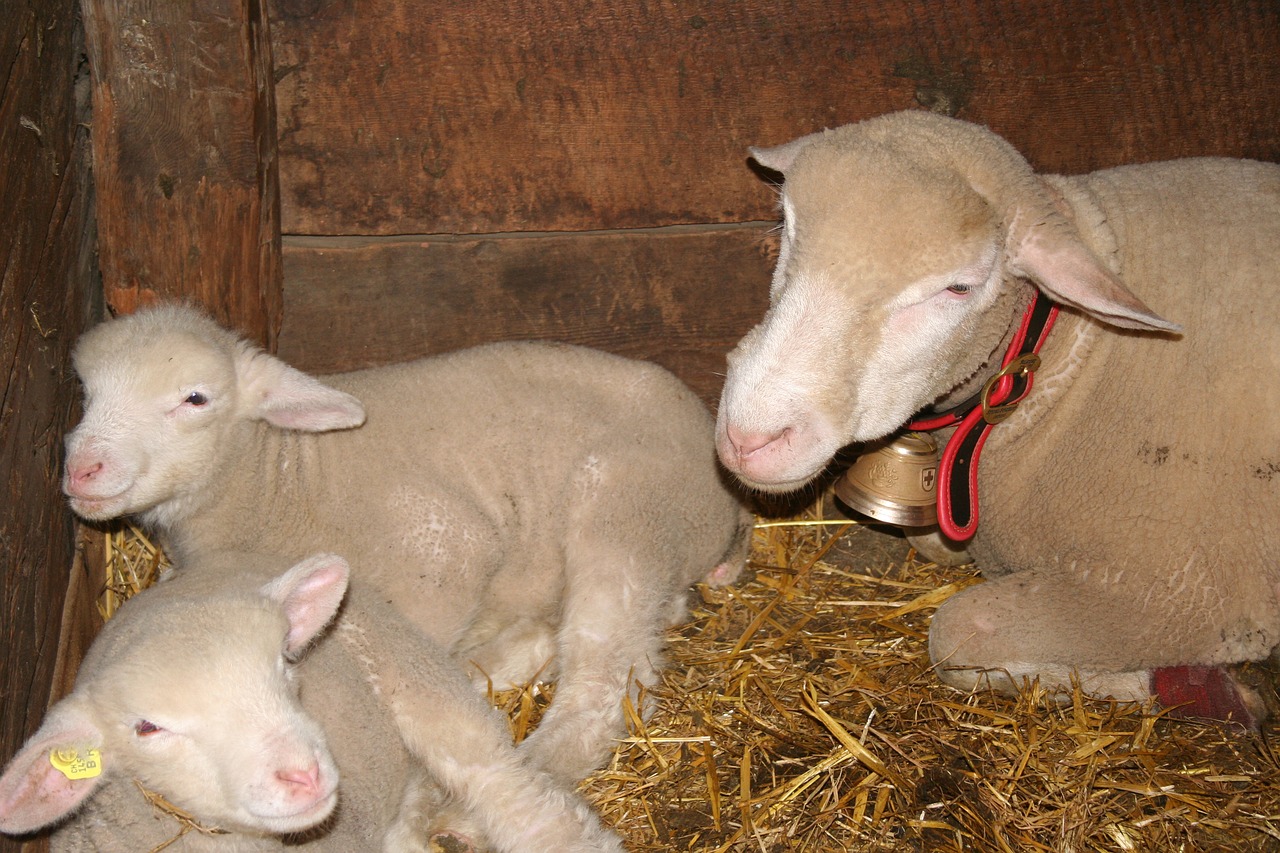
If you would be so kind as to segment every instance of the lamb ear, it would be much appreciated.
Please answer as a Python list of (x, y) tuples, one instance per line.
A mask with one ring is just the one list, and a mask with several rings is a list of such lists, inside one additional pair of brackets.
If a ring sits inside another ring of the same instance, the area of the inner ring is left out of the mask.
[(105, 777), (101, 773), (87, 778), (70, 779), (50, 762), (52, 751), (82, 751), (103, 741), (101, 732), (83, 711), (73, 695), (54, 707), (46, 721), (10, 762), (0, 779), (0, 833), (16, 835), (28, 833), (49, 825), (70, 814), (97, 789)]
[(332, 388), (276, 358), (260, 351), (242, 353), (237, 363), (237, 369), (248, 400), (251, 415), (280, 428), (314, 432), (321, 432), (353, 428), (365, 423), (365, 411), (359, 400), (349, 394)]
[(1055, 217), (1028, 228), (1020, 236), (1010, 235), (1010, 264), (1014, 272), (1035, 282), (1051, 299), (1079, 309), (1104, 322), (1117, 327), (1172, 332), (1180, 332), (1182, 327), (1159, 316), (1123, 285), (1079, 239), (1070, 225)]
[(349, 565), (343, 558), (329, 554), (320, 554), (305, 559), (262, 588), (262, 595), (279, 603), (284, 610), (290, 626), (285, 649), (292, 655), (305, 648), (334, 617), (346, 592), (349, 576)]

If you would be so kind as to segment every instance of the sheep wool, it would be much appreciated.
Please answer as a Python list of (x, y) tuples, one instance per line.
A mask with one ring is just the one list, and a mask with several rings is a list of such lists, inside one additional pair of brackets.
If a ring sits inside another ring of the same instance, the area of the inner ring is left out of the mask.
[[(296, 849), (328, 853), (425, 851), (432, 836), (467, 829), (466, 840), (500, 851), (621, 851), (621, 845), (577, 794), (524, 763), (511, 743), (506, 721), (473, 687), (449, 654), (414, 631), (374, 590), (348, 584), (349, 565), (338, 555), (316, 554), (291, 567), (281, 557), (223, 552), (204, 555), (126, 602), (90, 647), (70, 695), (58, 703), (0, 778), (0, 832), (23, 833), (64, 820), (51, 839), (54, 853), (132, 853), (153, 849), (239, 853)], [(93, 755), (98, 773), (64, 775), (50, 762), (50, 754)], [(197, 820), (198, 830), (145, 800), (140, 785)]]
[[(981, 460), (977, 534), (966, 546), (922, 529), (912, 539), (929, 557), (954, 563), (973, 557), (988, 579), (943, 603), (932, 622), (929, 650), (941, 678), (965, 690), (986, 682), (1011, 692), (1026, 678), (1066, 694), (1077, 676), (1090, 693), (1144, 701), (1156, 682), (1177, 686), (1178, 674), (1267, 657), (1280, 641), (1280, 474), (1280, 164), (1209, 157), (1126, 166), (1075, 176), (1038, 174), (1008, 142), (979, 125), (911, 110), (809, 135), (777, 147), (751, 150), (758, 163), (781, 173), (782, 240), (767, 316), (732, 352), (716, 429), (720, 457), (740, 480), (757, 488), (785, 492), (813, 479), (842, 445), (887, 437), (925, 409), (947, 410), (975, 394), (996, 371), (1035, 288), (1061, 307), (1029, 396), (988, 438)], [(1234, 712), (1243, 723), (1254, 714), (1243, 694)]]
[(178, 563), (212, 550), (266, 551), (296, 560), (322, 550), (348, 557), (357, 578), (379, 590), (421, 633), (471, 667), (477, 684), (501, 687), (555, 674), (557, 695), (542, 722), (520, 748), (535, 765), (573, 783), (600, 765), (624, 731), (623, 700), (658, 678), (664, 629), (684, 615), (688, 585), (701, 579), (721, 585), (734, 579), (743, 565), (751, 519), (727, 485), (716, 461), (711, 416), (688, 388), (659, 366), (567, 345), (506, 342), (380, 368), (318, 378), (293, 369), (186, 306), (161, 306), (101, 324), (83, 335), (72, 356), (87, 397), (83, 421), (68, 437), (64, 487), (74, 511), (88, 520), (134, 516), (152, 529)]

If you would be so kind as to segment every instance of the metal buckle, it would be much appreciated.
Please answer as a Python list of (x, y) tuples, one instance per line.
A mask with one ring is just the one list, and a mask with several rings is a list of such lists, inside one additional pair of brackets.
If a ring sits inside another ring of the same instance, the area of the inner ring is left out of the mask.
[(981, 403), (984, 422), (994, 425), (1002, 422), (1011, 416), (1023, 397), (1005, 403), (991, 404), (990, 398), (1000, 380), (1007, 376), (1030, 377), (1040, 366), (1041, 360), (1037, 353), (1026, 353), (1015, 358), (1000, 371), (988, 380), (981, 391)]

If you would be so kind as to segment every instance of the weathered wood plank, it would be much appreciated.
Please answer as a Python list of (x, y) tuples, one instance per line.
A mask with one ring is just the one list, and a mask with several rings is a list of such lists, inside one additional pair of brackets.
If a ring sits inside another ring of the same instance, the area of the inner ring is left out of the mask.
[(97, 606), (98, 597), (102, 594), (107, 556), (105, 552), (106, 538), (100, 528), (77, 524), (76, 548), (73, 561), (69, 568), (66, 597), (62, 615), (56, 667), (49, 695), (54, 702), (70, 693), (84, 655), (102, 627), (103, 621)]
[[(74, 548), (73, 525), (59, 490), (62, 434), (72, 417), (76, 384), (66, 368), (69, 346), (101, 307), (94, 290), (92, 200), (87, 129), (87, 78), (77, 98), (78, 60), (85, 47), (74, 0), (0, 0), (0, 67), (7, 71), (0, 84), (0, 207), (6, 218), (0, 232), (0, 449), (0, 763), (5, 763), (38, 725), (45, 712), (54, 675), (63, 605)], [(0, 851), (41, 851), (45, 845), (0, 838)]]
[(232, 322), (271, 346), (280, 325), (281, 297), (273, 90), (266, 8), (257, 0), (200, 0), (183, 4), (161, 0), (83, 0), (94, 79), (94, 148), (103, 279), (109, 309), (120, 314), (166, 297), (201, 303), (222, 320)]
[(989, 124), (1023, 150), (1041, 170), (1075, 172), (1123, 163), (1202, 154), (1280, 159), (1280, 5), (1270, 0), (951, 0), (761, 0), (616, 3), (611, 0), (516, 0), (503, 4), (385, 0), (374, 7), (351, 0), (271, 0), (279, 109), (283, 231), (298, 234), (430, 234), (638, 227), (767, 219), (772, 201), (746, 166), (747, 145), (777, 143), (814, 130), (920, 104)]
[(724, 372), (724, 355), (763, 314), (767, 306), (767, 282), (775, 248), (767, 225), (705, 228), (687, 227), (626, 232), (387, 240), (287, 238), (285, 242), (285, 321), (280, 340), (279, 355), (306, 371), (329, 372), (392, 362), (490, 341), (509, 339), (551, 339), (587, 345), (663, 364), (689, 383), (709, 405), (717, 400)]

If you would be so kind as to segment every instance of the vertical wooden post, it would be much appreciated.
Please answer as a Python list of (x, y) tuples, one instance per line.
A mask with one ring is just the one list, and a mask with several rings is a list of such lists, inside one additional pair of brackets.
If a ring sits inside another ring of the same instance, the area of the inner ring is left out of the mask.
[(82, 0), (93, 83), (93, 143), (101, 267), (107, 305), (114, 313), (128, 313), (151, 302), (174, 299), (194, 302), (273, 349), (281, 323), (282, 285), (272, 62), (265, 0)]
[[(67, 365), (73, 341), (100, 313), (96, 282), (87, 85), (82, 87), (79, 58), (84, 53), (84, 34), (75, 11), (78, 0), (0, 0), (0, 116), (0, 270), (0, 470), (0, 763), (7, 763), (43, 720), (56, 670), (61, 621), (75, 546), (74, 525), (59, 489), (63, 435), (72, 419), (78, 389)], [(0, 852), (36, 853), (47, 850), (46, 842), (0, 836)]]

